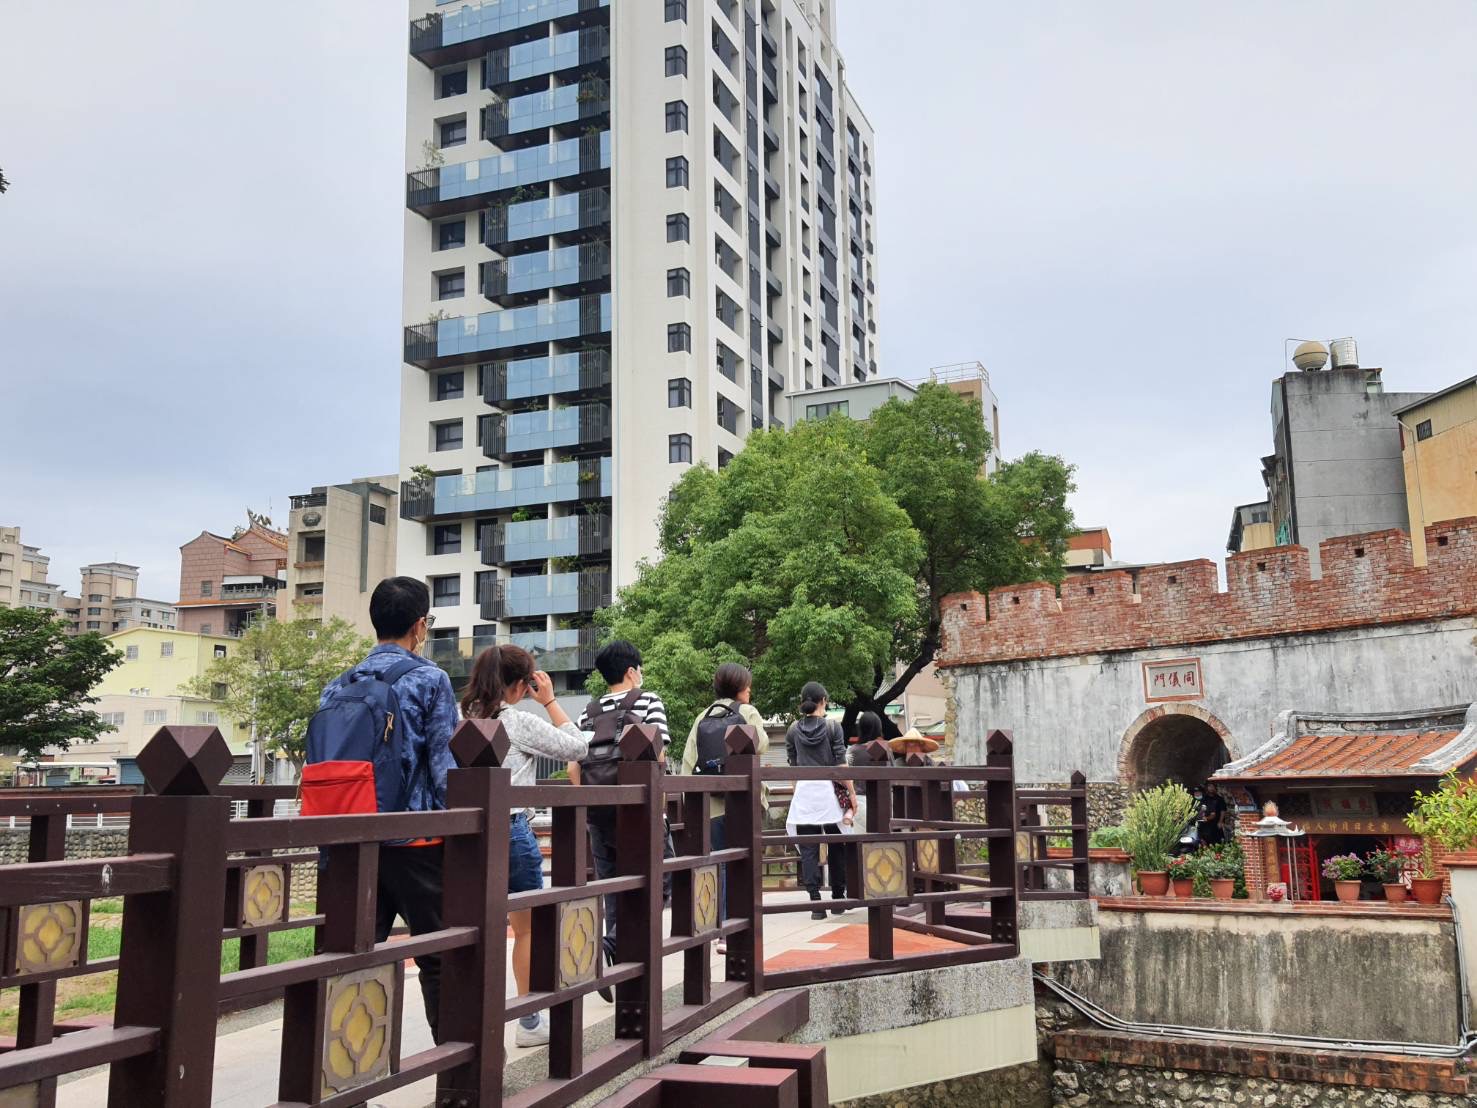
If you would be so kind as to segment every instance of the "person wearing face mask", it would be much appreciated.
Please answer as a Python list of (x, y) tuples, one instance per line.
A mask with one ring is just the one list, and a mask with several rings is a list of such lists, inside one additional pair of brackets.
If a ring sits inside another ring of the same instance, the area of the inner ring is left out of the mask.
[[(320, 713), (331, 705), (339, 691), (370, 676), (392, 686), (399, 713), (394, 725), (398, 733), (406, 790), (399, 810), (418, 812), (445, 809), (447, 773), (455, 764), (448, 745), (457, 722), (456, 697), (447, 672), (417, 654), (427, 639), (432, 621), (429, 590), (424, 582), (407, 576), (381, 580), (370, 597), (369, 614), (379, 642), (357, 666), (329, 682), (320, 696)], [(440, 839), (382, 844), (378, 862), (375, 942), (386, 941), (397, 915), (404, 920), (413, 936), (442, 929), (443, 844)], [(439, 1005), (440, 957), (431, 955), (416, 958), (428, 1023), (434, 1040), (439, 1043)], [(304, 778), (304, 809), (310, 809), (308, 772), (316, 767), (308, 766)]]

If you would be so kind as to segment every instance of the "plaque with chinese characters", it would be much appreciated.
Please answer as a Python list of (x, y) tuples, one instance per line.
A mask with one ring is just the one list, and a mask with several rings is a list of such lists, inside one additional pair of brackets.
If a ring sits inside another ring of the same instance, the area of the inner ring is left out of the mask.
[(1145, 701), (1180, 701), (1198, 699), (1204, 695), (1200, 663), (1199, 658), (1190, 658), (1142, 663)]

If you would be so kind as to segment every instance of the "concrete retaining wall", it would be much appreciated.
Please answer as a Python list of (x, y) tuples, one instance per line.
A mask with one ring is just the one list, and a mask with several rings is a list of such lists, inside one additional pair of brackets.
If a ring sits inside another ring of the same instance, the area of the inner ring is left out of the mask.
[(1395, 909), (1380, 917), (1305, 917), (1264, 907), (1211, 913), (1101, 910), (1098, 917), (1101, 959), (1054, 966), (1053, 975), (1115, 1015), (1129, 1021), (1177, 1026), (1275, 1032), (1338, 1039), (1449, 1044), (1457, 1041), (1459, 989), (1454, 929), (1449, 921), (1401, 918)]

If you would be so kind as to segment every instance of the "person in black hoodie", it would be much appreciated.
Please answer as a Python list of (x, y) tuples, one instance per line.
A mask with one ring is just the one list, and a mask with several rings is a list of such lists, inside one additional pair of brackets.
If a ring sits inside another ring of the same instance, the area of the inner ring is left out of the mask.
[[(839, 724), (826, 718), (827, 690), (818, 682), (809, 682), (802, 688), (801, 717), (786, 731), (787, 764), (799, 767), (826, 767), (844, 765), (846, 761), (845, 739)], [(847, 807), (838, 802), (837, 791), (831, 781), (800, 781), (796, 783), (787, 825), (793, 835), (840, 834), (844, 825), (849, 830), (855, 816), (856, 806), (853, 787), (847, 781), (845, 791), (852, 799)], [(800, 845), (801, 881), (812, 901), (821, 901), (820, 890), (824, 877), (819, 844)], [(832, 858), (830, 878), (833, 900), (846, 899), (846, 872), (840, 844), (832, 844), (828, 850)], [(812, 919), (825, 919), (825, 910), (818, 907), (812, 911)], [(833, 914), (840, 914), (844, 909), (832, 908)]]

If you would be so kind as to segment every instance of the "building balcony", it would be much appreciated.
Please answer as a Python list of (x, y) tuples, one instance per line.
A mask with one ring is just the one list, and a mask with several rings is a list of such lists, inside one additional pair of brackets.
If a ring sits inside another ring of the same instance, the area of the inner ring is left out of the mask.
[(566, 341), (608, 333), (611, 327), (611, 299), (608, 293), (561, 301), (431, 321), (405, 328), (405, 362), (427, 369), (468, 362), (481, 354), (493, 351), (512, 351), (524, 347), (542, 346), (553, 341)]
[(538, 294), (553, 288), (561, 288), (574, 293), (592, 291), (594, 284), (608, 280), (611, 271), (609, 245), (601, 241), (520, 255), (483, 264), (481, 272), (482, 294), (488, 299), (509, 307), (532, 294)]
[(275, 600), (279, 590), (285, 588), (285, 582), (276, 578), (261, 576), (225, 576), (218, 591), (219, 600), (224, 604), (264, 600)]
[(597, 628), (585, 627), (576, 629), (563, 629), (550, 632), (536, 632), (513, 634), (507, 637), (507, 641), (530, 652), (534, 657), (539, 669), (549, 673), (587, 671), (593, 669), (599, 645)]
[(486, 648), (496, 644), (497, 640), (490, 636), (476, 636), (469, 639), (430, 639), (425, 646), (425, 655), (451, 677), (453, 684), (459, 686), (470, 677), (472, 667), (478, 655)]
[(500, 406), (508, 402), (545, 396), (599, 392), (609, 388), (611, 380), (610, 353), (604, 350), (587, 350), (579, 352), (492, 363), (485, 379), (484, 401), (489, 405)]
[(514, 455), (557, 448), (591, 447), (610, 442), (611, 422), (609, 406), (603, 402), (582, 405), (509, 414), (496, 414), (491, 417), (483, 445), (485, 456), (505, 460)]
[(776, 317), (770, 316), (767, 321), (767, 332), (770, 343), (778, 345), (784, 343), (784, 331), (782, 326)]
[(495, 49), (487, 53), (484, 60), (486, 77), (485, 87), (494, 89), (557, 73), (604, 63), (610, 56), (608, 27), (596, 26), (567, 32), (548, 38), (540, 37), (533, 41)]
[(407, 207), (428, 219), (474, 210), (483, 205), (487, 198), (500, 191), (558, 180), (573, 179), (610, 168), (610, 132), (606, 130), (597, 135), (587, 135), (491, 156), (486, 158), (416, 171), (407, 175)]
[(610, 604), (610, 572), (606, 569), (577, 572), (496, 579), (491, 582), (486, 596), (480, 597), (482, 618), (487, 621), (529, 618), (544, 615), (562, 615), (596, 611)]
[(781, 145), (779, 135), (777, 131), (766, 118), (763, 123), (763, 132), (765, 146), (767, 150), (779, 151)]
[(781, 189), (779, 181), (773, 173), (767, 169), (764, 170), (764, 182), (766, 193), (771, 197), (777, 199), (781, 196)]
[(501, 524), (485, 523), (481, 525), (480, 545), (482, 564), (493, 565), (543, 560), (556, 557), (590, 557), (609, 553), (611, 546), (611, 521), (608, 515), (601, 513), (582, 514)]
[(409, 52), (413, 57), (432, 68), (470, 59), (485, 51), (493, 37), (527, 28), (552, 19), (565, 20), (608, 7), (609, 0), (489, 0), (483, 4), (465, 6), (453, 12), (434, 13), (410, 23)]
[(513, 204), (493, 206), (486, 211), (484, 245), (501, 253), (507, 253), (507, 247), (513, 243), (544, 239), (551, 235), (570, 235), (585, 231), (604, 231), (609, 227), (611, 216), (609, 192), (604, 187)]
[(481, 135), (484, 140), (503, 146), (508, 138), (539, 132), (553, 126), (571, 124), (603, 117), (609, 113), (609, 88), (606, 81), (596, 78), (588, 78), (578, 83), (506, 99), (498, 98), (481, 110)]
[(772, 269), (766, 271), (766, 283), (769, 293), (774, 296), (780, 296), (783, 292), (783, 285), (779, 275)]
[(470, 474), (449, 475), (401, 483), (401, 518), (422, 522), (458, 516), (489, 513), (527, 506), (595, 499), (612, 495), (610, 459), (606, 457), (516, 468), (506, 467)]

